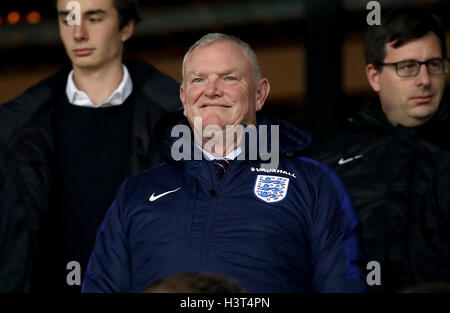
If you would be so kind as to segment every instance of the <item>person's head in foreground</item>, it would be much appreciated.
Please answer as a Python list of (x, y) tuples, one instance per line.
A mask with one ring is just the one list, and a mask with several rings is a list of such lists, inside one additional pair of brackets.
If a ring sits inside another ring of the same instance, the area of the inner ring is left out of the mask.
[(240, 286), (238, 282), (231, 278), (222, 275), (210, 273), (178, 273), (180, 274), (175, 274), (160, 280), (148, 287), (142, 292), (147, 293), (241, 293), (245, 290)]
[(413, 286), (405, 289), (400, 292), (404, 293), (450, 293), (450, 283), (446, 282), (427, 282), (429, 283), (425, 283)]

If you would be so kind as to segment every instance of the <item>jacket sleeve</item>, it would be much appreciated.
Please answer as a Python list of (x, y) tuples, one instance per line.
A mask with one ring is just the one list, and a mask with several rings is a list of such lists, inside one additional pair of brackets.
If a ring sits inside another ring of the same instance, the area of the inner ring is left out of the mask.
[(360, 250), (359, 241), (359, 225), (354, 210), (341, 182), (331, 170), (319, 162), (308, 160), (319, 167), (320, 174), (316, 175), (317, 183), (311, 222), (311, 261), (313, 269), (312, 278), (313, 292), (324, 292), (359, 293), (367, 290), (363, 269), (364, 259)]
[(126, 193), (127, 185), (125, 181), (120, 188), (116, 197), (113, 203), (109, 209), (103, 222), (97, 234), (95, 246), (90, 258), (82, 288), (82, 293), (102, 293), (131, 292), (130, 266), (129, 257), (129, 248), (127, 235), (125, 229), (125, 219), (123, 214), (126, 207)]
[(17, 200), (19, 196), (19, 181), (16, 166), (0, 144), (0, 293), (23, 292), (29, 292), (31, 287), (30, 284), (32, 272), (31, 256), (34, 252), (33, 248), (36, 236), (32, 235), (29, 225), (30, 213), (26, 211), (22, 205), (18, 204)]
[(436, 169), (435, 177), (434, 181), (424, 193), (424, 198), (420, 208), (421, 216), (420, 216), (423, 229), (428, 233), (426, 237), (428, 250), (433, 253), (422, 253), (427, 255), (427, 263), (434, 265), (424, 267), (416, 266), (415, 270), (417, 274), (421, 276), (423, 281), (441, 281), (450, 282), (450, 185), (450, 164), (448, 163)]

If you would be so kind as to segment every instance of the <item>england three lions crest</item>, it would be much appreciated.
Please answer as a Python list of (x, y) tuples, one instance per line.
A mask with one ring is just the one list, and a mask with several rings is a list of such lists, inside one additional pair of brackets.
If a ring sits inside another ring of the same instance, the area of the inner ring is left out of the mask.
[(278, 176), (268, 175), (258, 175), (256, 179), (254, 189), (254, 193), (257, 197), (265, 202), (269, 203), (273, 203), (278, 202), (282, 200), (286, 197), (288, 189), (289, 183), (289, 178), (282, 177)]

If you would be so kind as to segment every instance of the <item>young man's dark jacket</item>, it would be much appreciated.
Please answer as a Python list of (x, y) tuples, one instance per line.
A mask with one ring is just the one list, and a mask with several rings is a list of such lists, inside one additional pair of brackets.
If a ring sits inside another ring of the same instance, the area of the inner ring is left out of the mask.
[(329, 144), (314, 150), (313, 157), (331, 167), (341, 179), (352, 200), (362, 227), (362, 238), (368, 260), (377, 261), (381, 264), (381, 286), (374, 286), (373, 291), (394, 291), (423, 282), (432, 281), (450, 281), (450, 224), (449, 220), (450, 204), (450, 114), (448, 105), (442, 101), (436, 114), (427, 122), (421, 126), (410, 128), (399, 126), (395, 127), (387, 121), (378, 100), (364, 104), (354, 117), (348, 120), (347, 129)]
[[(63, 70), (27, 90), (22, 96), (0, 107), (0, 292), (27, 292), (44, 285), (45, 282), (33, 282), (34, 270), (39, 254), (46, 253), (41, 251), (42, 234), (46, 232), (49, 224), (49, 214), (54, 200), (55, 168), (55, 101), (64, 94), (69, 70)], [(155, 68), (144, 63), (133, 61), (125, 61), (133, 83), (133, 93), (135, 101), (131, 125), (131, 151), (127, 171), (127, 177), (160, 163), (162, 157), (158, 123), (166, 113), (173, 112), (181, 109), (178, 83)]]

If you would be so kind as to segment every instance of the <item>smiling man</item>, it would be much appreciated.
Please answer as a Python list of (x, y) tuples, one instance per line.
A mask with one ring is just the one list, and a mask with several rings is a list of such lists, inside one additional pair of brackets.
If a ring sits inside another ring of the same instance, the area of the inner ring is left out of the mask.
[[(183, 83), (180, 89), (180, 98), (184, 105), (184, 114), (193, 128), (197, 140), (202, 136), (201, 145), (205, 144), (211, 137), (203, 136), (205, 128), (209, 126), (218, 126), (225, 132), (226, 126), (249, 125), (256, 125), (256, 112), (261, 110), (268, 94), (271, 86), (266, 78), (262, 79), (256, 57), (252, 51), (244, 46), (231, 45), (228, 41), (220, 41), (212, 45), (195, 45), (186, 53), (183, 63)], [(218, 149), (217, 154), (223, 156), (237, 148), (237, 141), (218, 143), (213, 147)], [(202, 122), (201, 127), (195, 127), (194, 117), (200, 117)], [(236, 54), (242, 50), (246, 51), (247, 56), (243, 58), (236, 58)], [(195, 49), (195, 58), (190, 57)], [(221, 136), (225, 141), (226, 135)]]
[[(254, 113), (261, 109), (269, 90), (269, 83), (267, 79), (256, 76), (253, 72), (253, 64), (246, 58), (235, 59), (235, 55), (241, 50), (235, 45), (231, 45), (226, 40), (210, 46), (195, 47), (188, 52), (185, 58), (184, 65), (186, 69), (183, 83), (180, 89), (180, 97), (185, 106), (185, 114), (193, 125), (193, 115), (202, 117), (203, 125), (220, 125), (218, 126), (245, 124), (256, 124), (256, 117)], [(191, 53), (196, 48), (196, 57), (191, 59)], [(235, 66), (229, 65), (237, 62)]]
[[(241, 152), (238, 137), (213, 152), (204, 143), (204, 138), (197, 137), (190, 143), (204, 154), (203, 160), (184, 159), (171, 161), (134, 177), (124, 182), (99, 231), (83, 286), (83, 292), (140, 292), (164, 277), (183, 272), (203, 272), (214, 273), (236, 279), (248, 292), (360, 292), (364, 290), (364, 279), (361, 275), (361, 268), (355, 215), (344, 190), (332, 172), (317, 162), (299, 156), (310, 140), (308, 135), (286, 122), (255, 115), (263, 106), (269, 91), (269, 81), (261, 76), (256, 56), (250, 46), (236, 37), (215, 33), (204, 36), (191, 47), (185, 56), (183, 69), (184, 81), (180, 89), (186, 119), (181, 122), (195, 128), (195, 118), (201, 119), (203, 128), (211, 126), (223, 131), (228, 126), (262, 125), (280, 128), (279, 165), (271, 171), (263, 168), (264, 160), (238, 159), (241, 154), (247, 155), (249, 145), (243, 145)], [(176, 139), (168, 140), (168, 151)]]
[(82, 278), (94, 244), (96, 232), (123, 179), (158, 164), (162, 156), (155, 133), (156, 125), (166, 113), (181, 109), (178, 93), (179, 84), (150, 65), (134, 61), (123, 61), (124, 44), (132, 36), (136, 23), (140, 20), (137, 9), (137, 0), (79, 0), (79, 19), (72, 20), (74, 12), (69, 0), (57, 0), (57, 8), (60, 36), (72, 65), (71, 69), (64, 70), (32, 87), (22, 96), (0, 107), (0, 231), (0, 292), (43, 291), (80, 291)]
[(335, 170), (349, 192), (362, 226), (362, 238), (369, 261), (377, 261), (381, 266), (377, 276), (381, 284), (372, 284), (372, 292), (388, 292), (397, 291), (421, 283), (437, 281), (450, 281), (450, 139), (450, 111), (447, 103), (442, 101), (448, 64), (444, 31), (435, 17), (421, 9), (402, 8), (383, 16), (381, 26), (371, 26), (366, 34), (365, 47), (367, 65), (366, 74), (371, 87), (378, 95), (378, 99), (364, 104), (354, 117), (349, 119), (347, 130), (327, 146), (316, 148), (315, 157)]

